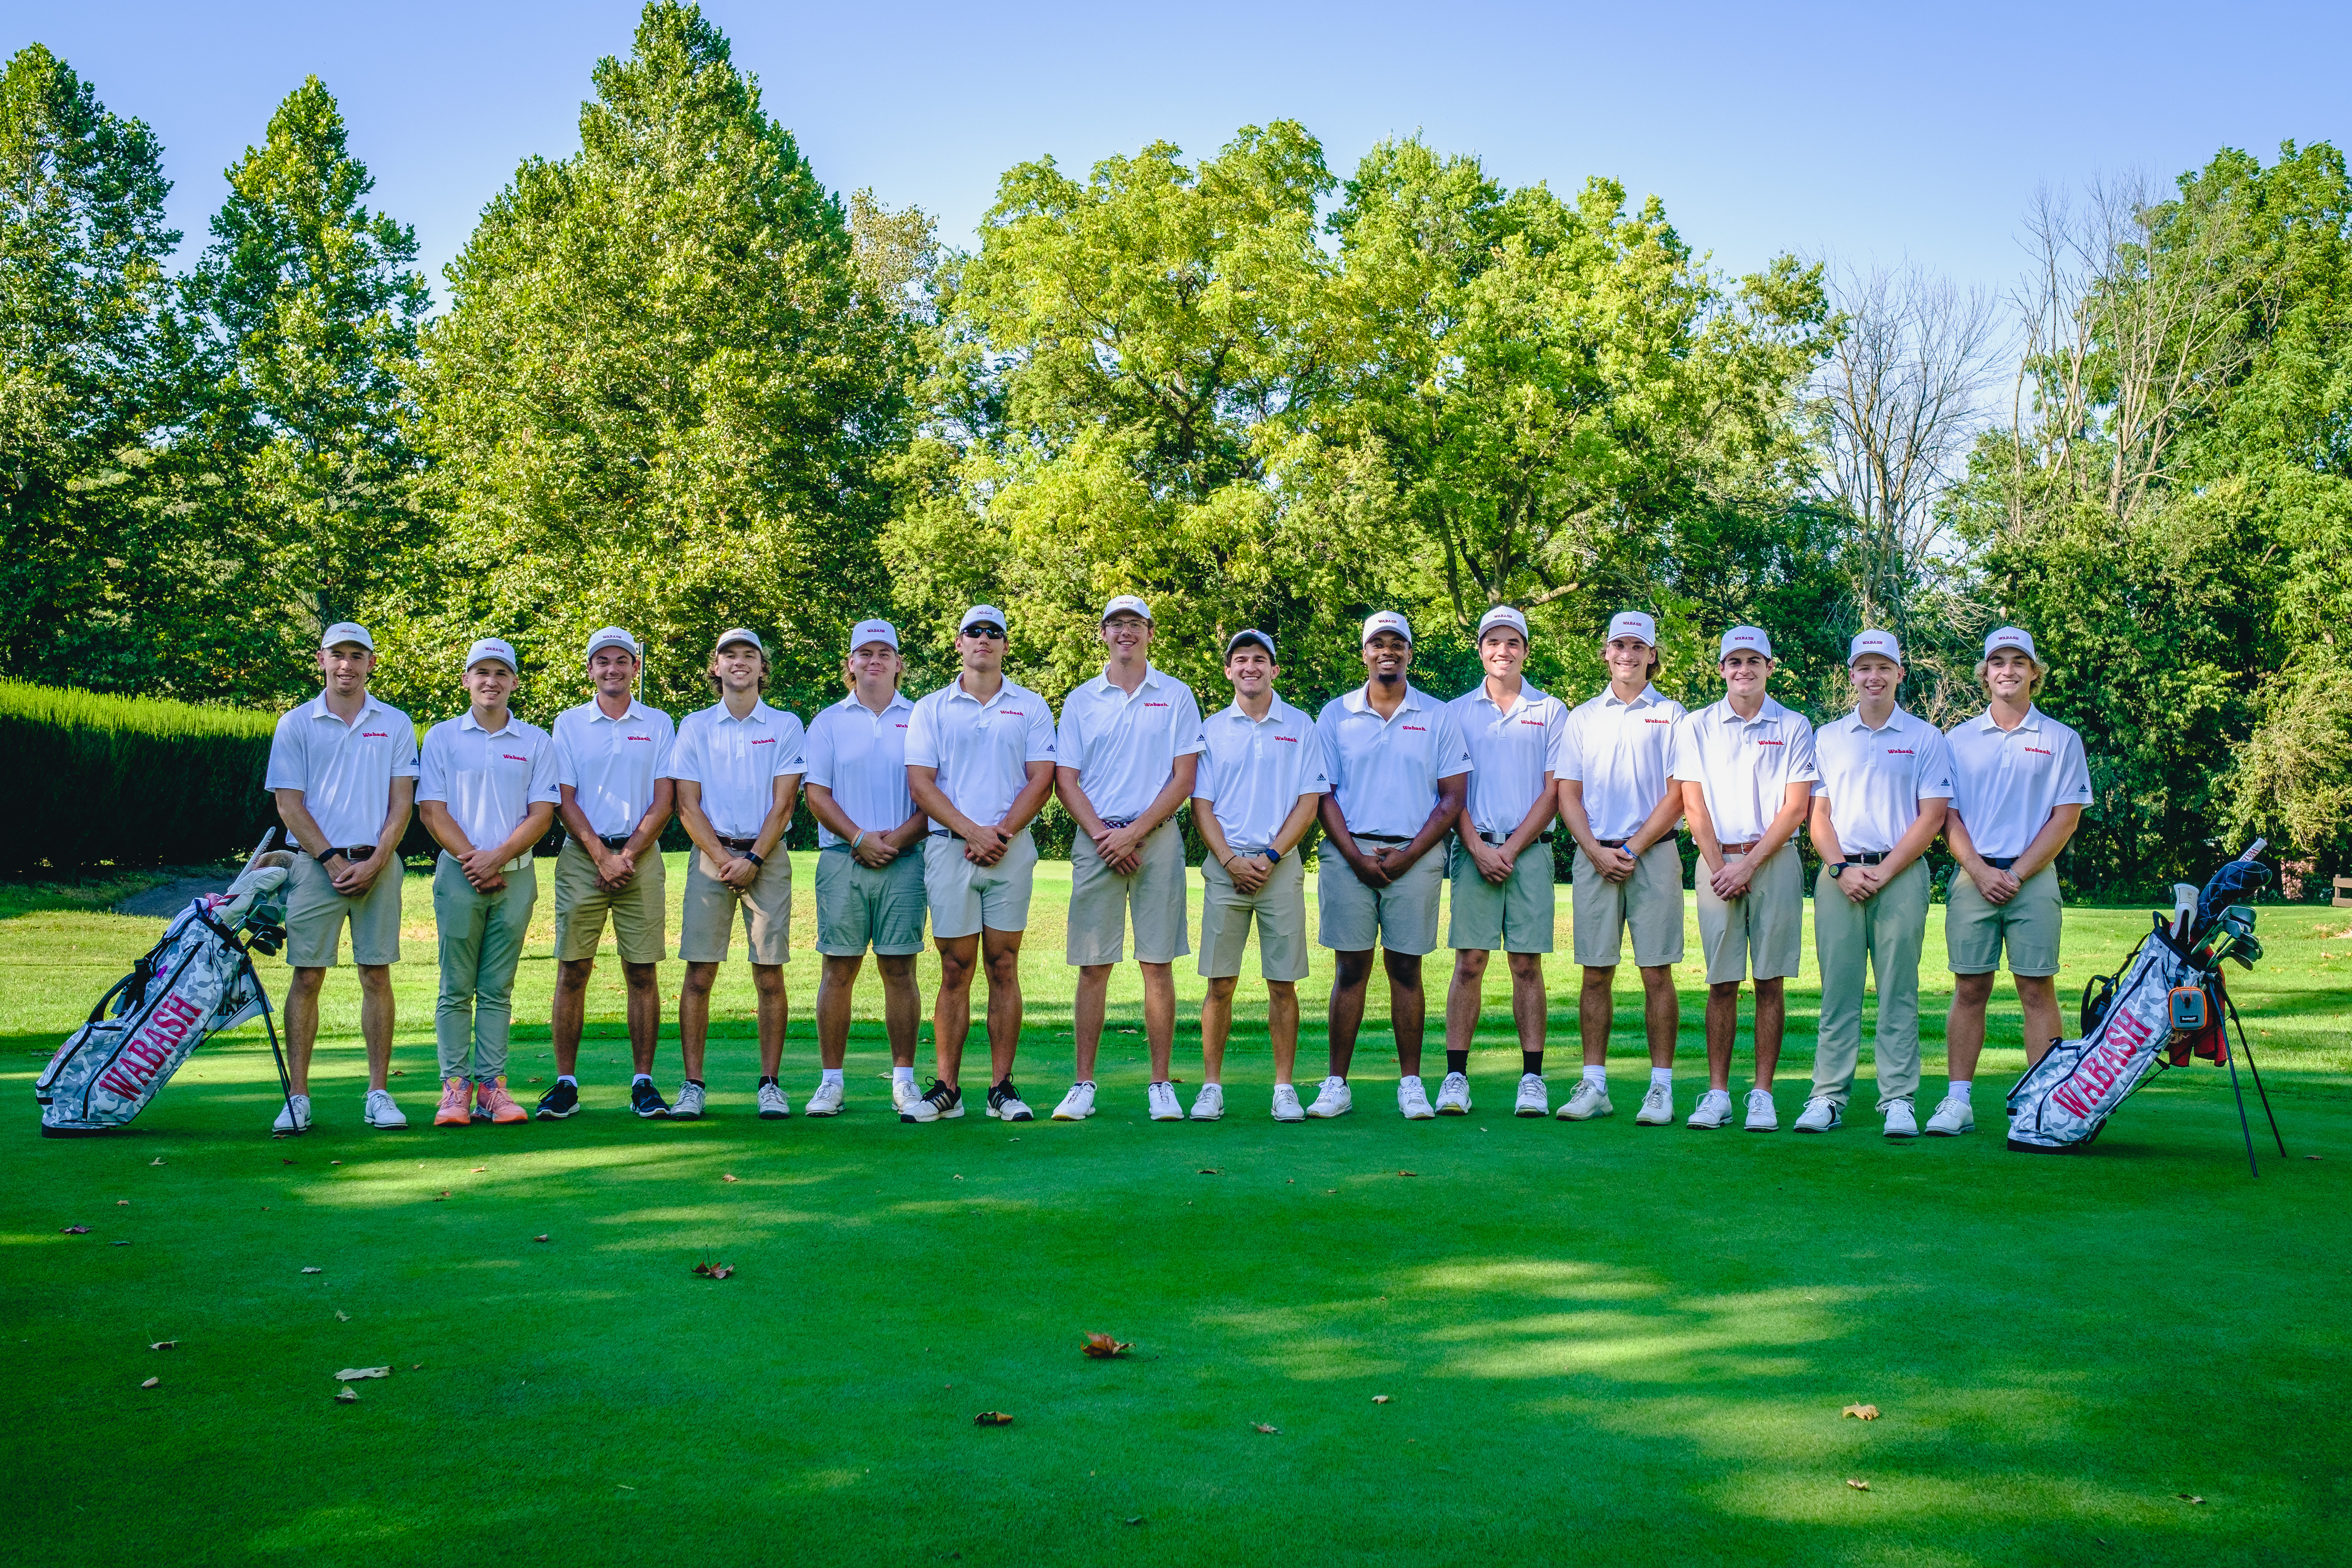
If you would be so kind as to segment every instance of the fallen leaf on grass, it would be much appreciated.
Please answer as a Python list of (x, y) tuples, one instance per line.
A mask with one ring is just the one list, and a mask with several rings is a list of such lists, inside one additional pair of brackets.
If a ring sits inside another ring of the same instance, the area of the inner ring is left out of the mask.
[(1261, 1423), (1252, 1423), (1253, 1430), (1265, 1435), (1276, 1435), (1279, 1434), (1279, 1428), (1271, 1425)]
[(2321, 1156), (2317, 1154), (2308, 1154), (2305, 1156), (2307, 1160), (2317, 1161), (2321, 1159)]
[(339, 1321), (350, 1321), (350, 1315), (345, 1311), (338, 1310), (335, 1315)]
[(390, 1365), (343, 1369), (333, 1374), (335, 1381), (346, 1383), (358, 1380), (388, 1378), (394, 1371)]
[(356, 1391), (346, 1384), (340, 1388), (334, 1395), (334, 1401), (341, 1403), (355, 1403), (359, 1401), (360, 1396)]
[(163, 1158), (159, 1156), (151, 1161), (151, 1166), (163, 1166), (166, 1163)]
[(1408, 1170), (1401, 1170), (1396, 1173), (1402, 1177), (1416, 1177), (1419, 1173)]
[(714, 1265), (708, 1262), (697, 1263), (692, 1271), (694, 1275), (712, 1279), (725, 1279), (734, 1271), (734, 1266), (723, 1263)]
[(488, 1167), (473, 1167), (468, 1173), (484, 1173)]
[(1856, 1418), (1865, 1421), (1872, 1421), (1880, 1417), (1880, 1411), (1874, 1405), (1865, 1404), (1853, 1404), (1843, 1408), (1842, 1416)]
[(966, 1178), (959, 1173), (951, 1175), (951, 1180), (958, 1181), (962, 1181)]
[(546, 1243), (550, 1241), (550, 1234), (541, 1234), (533, 1237), (532, 1240), (537, 1243)]
[(150, 1377), (142, 1382), (140, 1386), (143, 1389), (154, 1388), (160, 1385), (160, 1377)]
[(422, 1370), (425, 1363), (412, 1363), (412, 1371)]
[(90, 1226), (77, 1225), (61, 1227), (61, 1234), (73, 1235), (83, 1235), (89, 1234)]
[(401, 1076), (404, 1076), (405, 1069), (394, 1069), (390, 1075), (394, 1077)]
[(1845, 1482), (1849, 1488), (1859, 1490), (1867, 1491), (1871, 1489), (1869, 1483), (1865, 1480), (1848, 1478)]
[(339, 1160), (331, 1160), (330, 1165), (339, 1166), (343, 1163)]
[(1382, 1405), (1391, 1402), (1391, 1396), (1385, 1394), (1372, 1395), (1372, 1404)]
[(109, 1243), (110, 1247), (126, 1247), (131, 1244), (127, 1240), (117, 1240)]
[(728, 1173), (721, 1176), (722, 1182), (732, 1184), (740, 1181), (739, 1177), (731, 1173)]
[(982, 1426), (1012, 1425), (1013, 1417), (1007, 1413), (991, 1410), (979, 1413), (974, 1416), (974, 1424)]
[(287, 1165), (292, 1165), (298, 1163), (298, 1161), (289, 1157), (281, 1158), (281, 1163)]
[(1217, 1168), (1199, 1168), (1198, 1173), (1203, 1175), (1222, 1175), (1222, 1170)]
[(130, 1200), (118, 1200), (118, 1206), (130, 1206)]
[(2193, 1506), (2205, 1504), (2206, 1500), (2200, 1496), (2185, 1493), (2175, 1493), (2175, 1497)]
[(448, 1190), (444, 1190), (436, 1196), (432, 1201), (446, 1201), (452, 1195)]
[(1120, 1356), (1132, 1348), (1132, 1342), (1118, 1341), (1108, 1333), (1089, 1331), (1086, 1336), (1082, 1350), (1087, 1358), (1108, 1359)]
[(314, 1266), (307, 1266), (300, 1268), (299, 1273), (306, 1275), (314, 1275), (322, 1273), (324, 1268)]
[(1139, 1526), (1145, 1523), (1146, 1520), (1144, 1516), (1135, 1516), (1125, 1519), (1124, 1523), (1129, 1526)]
[(177, 1348), (177, 1342), (174, 1339), (151, 1342), (150, 1347), (151, 1351), (166, 1351)]

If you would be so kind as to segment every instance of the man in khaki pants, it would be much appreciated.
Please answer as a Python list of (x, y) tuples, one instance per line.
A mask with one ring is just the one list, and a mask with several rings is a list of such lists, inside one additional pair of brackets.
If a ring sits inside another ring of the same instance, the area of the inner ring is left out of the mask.
[[(1188, 952), (1185, 847), (1173, 814), (1193, 792), (1202, 728), (1196, 700), (1188, 687), (1149, 663), (1153, 626), (1147, 603), (1136, 595), (1121, 594), (1106, 605), (1098, 632), (1110, 655), (1100, 676), (1076, 688), (1065, 699), (1055, 745), (1057, 793), (1080, 829), (1073, 844), (1066, 961), (1080, 970), (1074, 1002), (1075, 1084), (1052, 1113), (1056, 1121), (1083, 1120), (1095, 1110), (1094, 1070), (1106, 1014), (1109, 977), (1124, 952), (1130, 910), (1144, 995), (1144, 1026), (1151, 1074), (1147, 1091), (1148, 1115), (1154, 1121), (1181, 1121), (1185, 1114), (1169, 1080), (1174, 1022), (1173, 960)], [(1222, 1098), (1204, 1093), (1195, 1111), (1211, 1121), (1222, 1115)]]
[(568, 835), (555, 864), (557, 982), (552, 1008), (551, 1035), (557, 1078), (536, 1109), (540, 1119), (567, 1118), (578, 1109), (577, 1058), (583, 1027), (586, 991), (609, 914), (627, 987), (627, 1023), (635, 1072), (650, 1078), (661, 1012), (656, 966), (665, 948), (666, 880), (658, 839), (672, 813), (675, 784), (667, 774), (676, 730), (668, 715), (635, 700), (634, 692), (642, 660), (637, 640), (623, 628), (607, 626), (592, 635), (586, 662), (597, 693), (592, 700), (560, 713), (552, 728), (558, 753), (559, 816)]
[(433, 727), (421, 748), (417, 803), (421, 819), (443, 849), (433, 879), (441, 977), (436, 1010), (436, 1046), (443, 1092), (435, 1126), (464, 1125), (479, 1118), (500, 1123), (527, 1121), (530, 1116), (509, 1093), (506, 1078), (513, 983), (537, 893), (532, 847), (549, 830), (559, 796), (554, 743), (548, 731), (512, 717), (509, 704), (518, 681), (515, 651), (501, 638), (482, 638), (469, 648), (463, 679), (471, 700), (467, 713)]
[(648, 1076), (639, 1075), (632, 1095), (640, 1116), (698, 1118), (707, 1105), (703, 1072), (711, 993), (719, 964), (727, 958), (739, 913), (745, 929), (756, 993), (760, 1078), (756, 1096), (759, 1117), (772, 1120), (790, 1116), (790, 1103), (780, 1083), (781, 1058), (789, 1012), (782, 968), (787, 961), (792, 890), (791, 862), (781, 847), (805, 770), (803, 724), (796, 716), (767, 705), (760, 696), (770, 674), (763, 643), (755, 632), (739, 626), (719, 635), (709, 669), (720, 700), (684, 720), (670, 758), (679, 818), (694, 845), (684, 898), (680, 957), (688, 964), (679, 1016), (684, 1078), (677, 1107), (666, 1107)]
[(1889, 632), (1864, 629), (1850, 644), (1849, 671), (1858, 700), (1853, 711), (1815, 731), (1819, 780), (1811, 806), (1811, 836), (1823, 863), (1814, 895), (1816, 944), (1822, 990), (1811, 1098), (1793, 1126), (1801, 1133), (1827, 1132), (1841, 1124), (1859, 1056), (1865, 968), (1875, 968), (1878, 1003), (1873, 1048), (1884, 1135), (1905, 1140), (1919, 1132), (1913, 1103), (1920, 1078), (1916, 983), (1931, 883), (1924, 855), (1943, 827), (1953, 786), (1948, 749), (1940, 731), (1895, 705), (1903, 670), (1897, 639)]
[(1734, 1112), (1728, 1089), (1742, 984), (1752, 973), (1755, 983), (1755, 1079), (1745, 1106), (1745, 1129), (1770, 1132), (1780, 1125), (1771, 1089), (1785, 1026), (1784, 983), (1800, 970), (1804, 902), (1801, 858), (1791, 840), (1809, 812), (1817, 770), (1810, 722), (1764, 694), (1774, 664), (1769, 639), (1760, 628), (1738, 626), (1723, 635), (1718, 666), (1727, 686), (1725, 700), (1686, 716), (1676, 728), (1673, 776), (1682, 784), (1685, 812), (1700, 855), (1697, 910), (1709, 986), (1706, 1025), (1709, 1088), (1685, 1124), (1706, 1131), (1727, 1126)]

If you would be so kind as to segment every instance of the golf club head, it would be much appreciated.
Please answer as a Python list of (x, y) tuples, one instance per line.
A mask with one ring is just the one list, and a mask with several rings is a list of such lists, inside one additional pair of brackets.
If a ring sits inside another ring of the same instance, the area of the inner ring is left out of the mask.
[(2218, 923), (2242, 936), (2252, 936), (2255, 927), (2255, 911), (2250, 907), (2241, 905), (2230, 907), (2223, 911)]
[(2250, 968), (2264, 955), (2262, 943), (2250, 934), (2238, 940), (2231, 948), (2231, 955)]

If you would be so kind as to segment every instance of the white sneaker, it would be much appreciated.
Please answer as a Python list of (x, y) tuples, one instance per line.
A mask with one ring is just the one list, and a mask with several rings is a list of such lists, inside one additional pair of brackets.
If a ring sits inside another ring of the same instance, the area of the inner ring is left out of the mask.
[(1556, 1113), (1559, 1120), (1580, 1121), (1613, 1115), (1613, 1106), (1608, 1097), (1605, 1085), (1588, 1079), (1580, 1078), (1570, 1099)]
[[(767, 1120), (787, 1119), (791, 1114), (791, 1107), (787, 1094), (778, 1083), (764, 1083), (758, 1088), (756, 1098), (758, 1117)], [(810, 1109), (811, 1114), (831, 1114), (817, 1111), (813, 1100)], [(838, 1098), (834, 1108), (838, 1110)]]
[(899, 1079), (894, 1077), (891, 1092), (894, 1110), (903, 1115), (914, 1105), (922, 1102), (922, 1089), (911, 1079)]
[[(894, 1097), (898, 1099), (898, 1108), (900, 1122), (927, 1123), (940, 1120), (940, 1112), (939, 1104), (925, 1097), (918, 1086), (901, 1082), (894, 1087)], [(898, 1098), (897, 1092), (898, 1089), (913, 1089), (914, 1092), (907, 1098)]]
[(1728, 1125), (1732, 1115), (1732, 1102), (1728, 1090), (1710, 1089), (1702, 1094), (1696, 1106), (1685, 1122), (1687, 1127), (1704, 1130), (1717, 1130)]
[(1884, 1109), (1884, 1136), (1892, 1139), (1910, 1139), (1918, 1136), (1919, 1129), (1912, 1101), (1899, 1099)]
[(1467, 1115), (1472, 1108), (1470, 1087), (1465, 1075), (1458, 1072), (1448, 1072), (1443, 1080), (1435, 1106), (1435, 1113), (1444, 1115)]
[(1400, 1112), (1407, 1120), (1434, 1119), (1436, 1112), (1430, 1103), (1422, 1079), (1413, 1074), (1400, 1078), (1397, 1093)]
[(363, 1121), (368, 1126), (382, 1130), (404, 1129), (409, 1125), (408, 1120), (387, 1089), (371, 1089), (366, 1095), (363, 1109)]
[(1178, 1098), (1171, 1084), (1163, 1081), (1149, 1084), (1147, 1090), (1147, 1101), (1150, 1119), (1158, 1121), (1181, 1121), (1185, 1117)]
[(1318, 1119), (1335, 1118), (1349, 1113), (1352, 1109), (1351, 1087), (1341, 1077), (1330, 1076), (1321, 1081), (1317, 1097), (1306, 1112), (1308, 1117)]
[(1095, 1113), (1096, 1089), (1092, 1081), (1075, 1085), (1062, 1099), (1051, 1114), (1051, 1119), (1056, 1121), (1082, 1121)]
[(1924, 1130), (1930, 1136), (1955, 1136), (1973, 1131), (1975, 1125), (1970, 1102), (1966, 1097), (1948, 1095), (1930, 1117)]
[(1272, 1118), (1278, 1122), (1301, 1122), (1307, 1114), (1301, 1105), (1295, 1084), (1283, 1083), (1274, 1086), (1272, 1100)]
[(1753, 1088), (1746, 1097), (1745, 1130), (1752, 1131), (1770, 1131), (1779, 1130), (1777, 1108), (1770, 1091), (1761, 1088)]
[(1810, 1097), (1804, 1108), (1793, 1124), (1792, 1131), (1801, 1133), (1822, 1133), (1837, 1129), (1843, 1122), (1843, 1108), (1825, 1095)]
[(311, 1122), (311, 1101), (308, 1094), (293, 1094), (287, 1098), (273, 1123), (273, 1132), (290, 1133), (308, 1131)]
[(1210, 1083), (1202, 1086), (1190, 1111), (1191, 1120), (1221, 1121), (1224, 1107), (1221, 1084)]
[(707, 1097), (705, 1086), (690, 1081), (682, 1081), (677, 1100), (670, 1108), (669, 1117), (677, 1120), (692, 1120), (700, 1118), (706, 1110)]
[(820, 1084), (813, 1092), (804, 1107), (804, 1115), (815, 1117), (828, 1117), (836, 1115), (841, 1111), (845, 1099), (844, 1083), (822, 1079)]
[(1636, 1125), (1671, 1125), (1674, 1110), (1672, 1089), (1669, 1085), (1654, 1082), (1648, 1088), (1635, 1118)]
[(1527, 1073), (1519, 1080), (1514, 1114), (1520, 1117), (1544, 1117), (1549, 1114), (1547, 1082), (1539, 1074)]

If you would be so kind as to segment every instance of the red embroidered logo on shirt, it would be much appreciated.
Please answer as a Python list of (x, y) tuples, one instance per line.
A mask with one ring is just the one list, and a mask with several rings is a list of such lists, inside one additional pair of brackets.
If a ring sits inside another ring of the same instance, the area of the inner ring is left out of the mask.
[(1298, 743), (1298, 737), (1285, 735), (1277, 735), (1274, 738), (1285, 743), (1290, 743), (1295, 744)]
[(1672, 720), (1659, 718), (1643, 719), (1643, 723), (1656, 725), (1671, 725)]
[(1153, 702), (1148, 701), (1143, 704), (1146, 708), (1168, 708), (1170, 704), (1163, 702)]
[(360, 738), (388, 738), (388, 732), (383, 731), (362, 731)]
[(1761, 746), (1778, 746), (1787, 744), (1784, 741), (1778, 739), (1765, 739), (1759, 738), (1756, 743)]
[(512, 753), (501, 753), (506, 760), (527, 762), (530, 759)]
[(1517, 721), (1524, 726), (1541, 728), (1545, 726), (1545, 721), (1540, 720), (1530, 720), (1523, 719)]
[(625, 740), (650, 743), (652, 737), (648, 735), (635, 734), (624, 736)]
[(1024, 710), (1000, 710), (1005, 716), (1017, 717), (1022, 717), (1025, 716)]
[(1916, 754), (1913, 749), (1906, 749), (1888, 748), (1886, 753), (1890, 755), (1912, 755)]
[(1426, 726), (1402, 725), (1401, 729), (1410, 731), (1422, 732), (1426, 732)]
[(2021, 749), (2030, 754), (2047, 755), (2055, 754), (2048, 749), (2027, 746)]
[(754, 738), (750, 743), (753, 745), (769, 744), (777, 743), (774, 737)]

